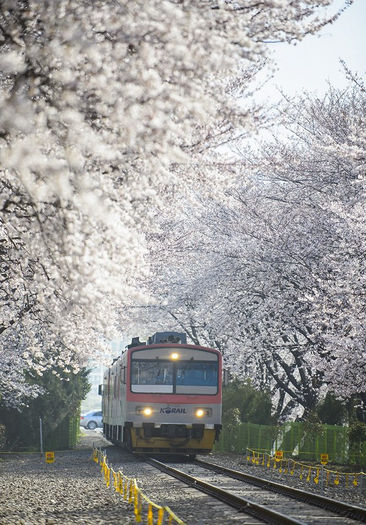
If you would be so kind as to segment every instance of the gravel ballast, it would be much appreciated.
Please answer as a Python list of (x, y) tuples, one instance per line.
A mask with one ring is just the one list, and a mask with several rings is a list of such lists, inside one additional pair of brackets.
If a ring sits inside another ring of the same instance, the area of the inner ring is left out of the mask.
[[(232, 510), (220, 502), (214, 503), (205, 495), (161, 473), (134, 456), (114, 447), (104, 439), (99, 431), (85, 431), (76, 450), (55, 452), (55, 463), (48, 464), (37, 454), (24, 454), (0, 455), (0, 525), (103, 524), (134, 524), (135, 519), (132, 505), (124, 501), (123, 497), (111, 488), (107, 488), (100, 472), (100, 468), (91, 458), (93, 444), (106, 450), (109, 465), (121, 470), (127, 476), (136, 478), (141, 489), (151, 500), (160, 505), (169, 505), (174, 512), (189, 525), (202, 525), (238, 523), (256, 523), (256, 520), (245, 518), (243, 514), (233, 514)], [(261, 477), (311, 491), (318, 492), (320, 488), (294, 477), (285, 476), (274, 470), (248, 464), (244, 455), (235, 454), (213, 453), (201, 459)], [(365, 506), (365, 492), (356, 487), (348, 489), (339, 486), (325, 488), (324, 493), (328, 497), (349, 502), (359, 506)], [(145, 513), (142, 520), (146, 520)]]
[(48, 464), (37, 454), (24, 454), (0, 455), (0, 525), (6, 525), (85, 524), (89, 523), (98, 524), (105, 524), (122, 523), (127, 525), (135, 522), (132, 506), (127, 503), (116, 493), (112, 490), (107, 488), (95, 463), (90, 460), (93, 440), (101, 447), (109, 443), (96, 433), (90, 433), (81, 439), (79, 447), (75, 450), (60, 452), (55, 452), (55, 462)]
[[(324, 483), (323, 491), (320, 484), (316, 484), (312, 481), (306, 482), (306, 474), (301, 481), (299, 474), (291, 475), (280, 473), (278, 469), (268, 468), (261, 465), (254, 465), (246, 460), (246, 454), (226, 453), (217, 452), (212, 453), (208, 456), (202, 456), (201, 459), (227, 468), (244, 472), (248, 474), (275, 482), (284, 484), (306, 491), (320, 494), (332, 499), (339, 500), (358, 506), (366, 507), (366, 479), (363, 480), (363, 486), (356, 487), (351, 484), (352, 478), (347, 489), (342, 482), (337, 486), (330, 482), (328, 486)], [(337, 470), (337, 466), (330, 466), (330, 470)]]

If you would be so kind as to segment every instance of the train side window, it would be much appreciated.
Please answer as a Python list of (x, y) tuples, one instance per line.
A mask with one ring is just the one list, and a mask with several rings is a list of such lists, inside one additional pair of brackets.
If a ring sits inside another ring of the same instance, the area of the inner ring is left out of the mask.
[(126, 384), (126, 368), (125, 366), (121, 368), (121, 382), (124, 384)]
[(168, 361), (138, 360), (132, 360), (131, 369), (131, 390), (134, 392), (150, 392), (173, 393), (173, 363)]
[(118, 393), (117, 389), (118, 389), (117, 379), (117, 375), (115, 375), (113, 383), (113, 397), (116, 398), (117, 398), (117, 393)]
[(108, 375), (107, 390), (107, 397), (108, 399), (111, 394), (111, 373), (109, 369)]

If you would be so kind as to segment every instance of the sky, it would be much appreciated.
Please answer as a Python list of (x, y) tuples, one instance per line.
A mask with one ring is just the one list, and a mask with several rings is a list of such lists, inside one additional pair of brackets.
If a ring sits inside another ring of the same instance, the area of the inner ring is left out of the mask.
[[(282, 89), (286, 94), (293, 95), (304, 90), (314, 91), (320, 95), (327, 90), (327, 80), (331, 81), (334, 85), (341, 88), (347, 84), (339, 59), (344, 59), (353, 72), (357, 72), (360, 76), (365, 76), (366, 70), (366, 0), (355, 0), (353, 4), (345, 10), (336, 22), (326, 26), (318, 35), (310, 35), (295, 46), (287, 44), (271, 44), (273, 56), (277, 63), (277, 70), (274, 77), (262, 91), (261, 97), (272, 99), (278, 98), (278, 88)], [(338, 7), (344, 5), (345, 0), (337, 0), (333, 3), (332, 12), (336, 11)]]

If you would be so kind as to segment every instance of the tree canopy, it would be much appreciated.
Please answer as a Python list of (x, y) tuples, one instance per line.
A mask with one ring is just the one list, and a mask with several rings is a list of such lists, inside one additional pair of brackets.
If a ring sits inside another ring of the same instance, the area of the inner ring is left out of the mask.
[(242, 149), (240, 160), (235, 163), (237, 178), (220, 199), (197, 196), (196, 205), (173, 225), (169, 219), (163, 225), (164, 244), (172, 249), (157, 253), (155, 288), (164, 291), (163, 315), (183, 327), (195, 342), (200, 341), (222, 349), (227, 366), (243, 377), (253, 377), (256, 384), (272, 388), (278, 398), (277, 415), (285, 418), (296, 406), (307, 414), (312, 411), (328, 390), (344, 398), (355, 396), (365, 401), (366, 384), (364, 287), (365, 283), (364, 251), (365, 247), (365, 87), (354, 77), (346, 90), (332, 88), (321, 98), (308, 95), (287, 102), (280, 135), (263, 145), (263, 150), (251, 153)]
[[(144, 286), (151, 274), (151, 241), (160, 236), (161, 216), (174, 215), (176, 208), (189, 213), (180, 201), (189, 200), (197, 189), (214, 197), (206, 212), (231, 214), (242, 205), (239, 196), (234, 207), (218, 211), (219, 193), (234, 174), (211, 157), (207, 150), (251, 132), (261, 123), (261, 113), (237, 102), (250, 94), (250, 79), (268, 55), (268, 41), (295, 41), (335, 20), (341, 12), (329, 16), (325, 9), (332, 0), (267, 0), (260, 2), (208, 0), (120, 1), (54, 0), (4, 0), (0, 7), (0, 184), (1, 346), (0, 387), (3, 402), (17, 407), (39, 391), (23, 380), (25, 369), (42, 375), (49, 367), (77, 373), (103, 339), (110, 337), (120, 326), (126, 331), (131, 319), (131, 306), (147, 303)], [(228, 298), (221, 278), (219, 286), (225, 301), (214, 301), (215, 285), (203, 293), (218, 305), (220, 319), (235, 317), (221, 309)], [(335, 140), (336, 132), (330, 143), (322, 145), (328, 159), (344, 153), (344, 143)], [(208, 315), (205, 328), (209, 337), (225, 338), (213, 313)], [(186, 297), (185, 304), (196, 318), (202, 309), (201, 297)], [(255, 302), (247, 312), (253, 326), (264, 326), (274, 313), (257, 322)], [(229, 262), (235, 260), (233, 254), (221, 258), (222, 268), (232, 274)], [(276, 294), (263, 293), (272, 313)], [(345, 153), (349, 163), (357, 152), (353, 143)], [(245, 264), (240, 264), (240, 275), (234, 270), (235, 279), (245, 278)], [(253, 260), (261, 258), (252, 236)], [(246, 345), (244, 322), (239, 332), (241, 344)], [(271, 374), (263, 356), (255, 359)], [(265, 271), (266, 261), (266, 257), (254, 273)], [(243, 291), (235, 303), (238, 307), (248, 290)], [(267, 218), (263, 215), (262, 234), (267, 226)], [(208, 271), (219, 276), (218, 265)], [(362, 149), (362, 139), (358, 137), (357, 148)], [(357, 222), (356, 206), (352, 214)], [(334, 345), (333, 359), (338, 358)]]

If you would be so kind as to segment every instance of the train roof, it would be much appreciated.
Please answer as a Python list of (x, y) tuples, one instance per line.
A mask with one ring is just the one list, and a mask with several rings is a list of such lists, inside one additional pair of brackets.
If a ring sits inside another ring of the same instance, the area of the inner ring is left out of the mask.
[(171, 348), (177, 348), (181, 347), (214, 352), (221, 355), (220, 351), (216, 349), (199, 345), (189, 344), (187, 342), (186, 334), (177, 332), (156, 332), (153, 336), (149, 337), (147, 342), (143, 342), (139, 340), (139, 337), (132, 338), (131, 344), (127, 345), (125, 349), (120, 356), (114, 358), (110, 366), (111, 367), (117, 362), (122, 355), (132, 350), (138, 350), (170, 347)]
[(218, 350), (213, 348), (197, 345), (192, 344), (170, 343), (162, 343), (158, 344), (146, 344), (132, 347), (128, 347), (128, 350), (141, 350), (145, 349), (164, 348), (181, 348), (181, 347), (208, 351), (215, 352), (219, 354), (221, 354), (222, 353)]
[(187, 338), (185, 333), (176, 332), (172, 331), (165, 331), (163, 332), (157, 332), (150, 337), (149, 337), (147, 342), (141, 342), (138, 337), (132, 338), (131, 344), (126, 347), (131, 348), (136, 346), (151, 345), (160, 343), (179, 344), (187, 344)]

